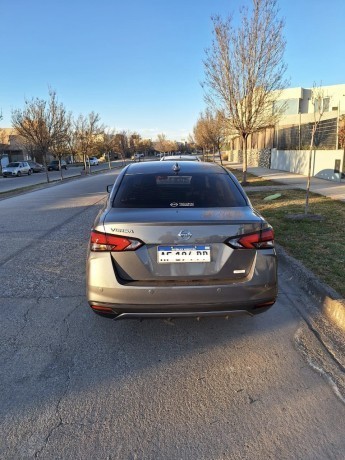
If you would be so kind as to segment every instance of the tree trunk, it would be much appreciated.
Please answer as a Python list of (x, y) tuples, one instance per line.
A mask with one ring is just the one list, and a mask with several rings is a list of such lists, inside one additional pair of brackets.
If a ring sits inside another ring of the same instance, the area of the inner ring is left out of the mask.
[(63, 179), (63, 175), (61, 161), (61, 157), (59, 157), (59, 163), (60, 177), (61, 182)]
[(312, 134), (311, 139), (309, 154), (308, 171), (308, 176), (307, 180), (306, 193), (305, 210), (305, 214), (308, 214), (309, 208), (309, 199), (311, 180), (311, 174), (312, 156), (312, 152), (314, 145), (314, 137), (316, 129), (315, 125), (312, 130)]
[(244, 135), (242, 136), (243, 140), (243, 172), (242, 185), (246, 185), (247, 183), (247, 167), (248, 163), (247, 156), (247, 139), (248, 135)]
[(85, 174), (88, 174), (87, 168), (86, 155), (87, 154), (83, 153), (83, 158), (84, 168)]
[(45, 169), (46, 175), (47, 183), (50, 183), (49, 175), (48, 170), (46, 158), (46, 154), (44, 151), (42, 154), (43, 164)]
[(220, 164), (223, 165), (222, 156), (220, 148), (218, 150), (220, 160)]

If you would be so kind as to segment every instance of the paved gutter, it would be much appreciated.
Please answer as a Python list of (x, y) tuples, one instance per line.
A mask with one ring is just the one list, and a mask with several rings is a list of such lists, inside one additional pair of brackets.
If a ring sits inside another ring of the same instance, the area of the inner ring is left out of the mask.
[(329, 321), (335, 324), (336, 326), (345, 331), (345, 300), (332, 288), (323, 282), (312, 272), (296, 259), (291, 256), (280, 246), (276, 244), (276, 246), (279, 262), (284, 266), (288, 265), (292, 270), (293, 276), (291, 280), (302, 281), (302, 288), (308, 295), (312, 296), (319, 308)]

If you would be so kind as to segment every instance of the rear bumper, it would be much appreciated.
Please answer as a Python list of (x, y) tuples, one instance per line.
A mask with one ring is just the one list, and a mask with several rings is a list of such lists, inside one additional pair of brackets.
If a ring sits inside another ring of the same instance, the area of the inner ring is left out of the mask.
[(89, 302), (91, 308), (98, 313), (104, 314), (115, 319), (153, 318), (195, 317), (224, 317), (241, 315), (246, 314), (250, 316), (265, 312), (275, 303), (275, 299), (271, 299), (267, 301), (257, 304), (230, 308), (229, 305), (224, 306), (214, 305), (200, 305), (179, 307), (175, 305), (154, 306), (128, 305), (117, 305), (106, 303)]
[(156, 282), (129, 282), (125, 284), (120, 284), (108, 254), (98, 254), (96, 258), (90, 255), (87, 266), (87, 297), (89, 306), (100, 313), (121, 317), (136, 317), (221, 316), (236, 315), (240, 313), (254, 315), (265, 311), (274, 304), (278, 293), (277, 272), (277, 259), (274, 251), (262, 251), (257, 257), (248, 276), (244, 278), (230, 281), (210, 279), (204, 279), (202, 283), (195, 280), (175, 280), (175, 284), (167, 284)]

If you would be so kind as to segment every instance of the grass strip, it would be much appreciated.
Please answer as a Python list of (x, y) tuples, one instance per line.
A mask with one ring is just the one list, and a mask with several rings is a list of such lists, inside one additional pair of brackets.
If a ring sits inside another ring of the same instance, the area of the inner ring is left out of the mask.
[(345, 286), (344, 282), (345, 262), (344, 230), (345, 220), (345, 203), (313, 193), (310, 194), (309, 212), (323, 217), (323, 221), (303, 220), (292, 220), (287, 218), (287, 214), (297, 214), (304, 213), (304, 209), (306, 192), (302, 190), (285, 190), (280, 192), (282, 197), (272, 201), (264, 201), (264, 198), (274, 192), (257, 192), (253, 191), (247, 193), (253, 205), (270, 223), (274, 227), (276, 240), (290, 255), (297, 259), (318, 276), (320, 280), (326, 283), (338, 292), (345, 299)]

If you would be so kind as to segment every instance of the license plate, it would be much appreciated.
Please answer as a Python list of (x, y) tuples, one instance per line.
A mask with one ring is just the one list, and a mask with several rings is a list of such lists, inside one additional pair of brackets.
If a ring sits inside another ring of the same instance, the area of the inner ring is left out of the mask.
[(184, 246), (158, 246), (157, 253), (158, 263), (178, 263), (211, 262), (211, 250), (210, 246), (206, 245), (188, 245)]

